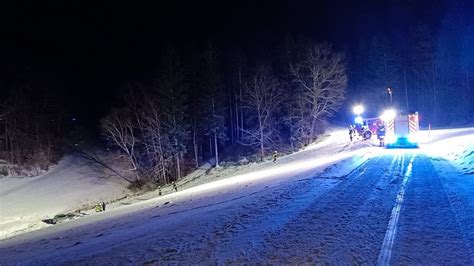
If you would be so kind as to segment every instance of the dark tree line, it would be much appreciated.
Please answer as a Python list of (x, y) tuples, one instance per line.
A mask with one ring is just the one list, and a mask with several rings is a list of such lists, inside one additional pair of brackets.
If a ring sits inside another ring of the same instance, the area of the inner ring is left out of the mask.
[(55, 95), (43, 90), (35, 90), (29, 85), (15, 85), (10, 91), (1, 104), (0, 119), (0, 157), (11, 164), (8, 170), (11, 174), (27, 174), (23, 170), (34, 171), (47, 169), (51, 163), (56, 162), (60, 157), (63, 151), (65, 121), (67, 117), (61, 102)]
[(276, 59), (248, 60), (243, 52), (224, 52), (211, 42), (207, 42), (203, 47), (192, 51), (190, 56), (176, 48), (166, 48), (161, 62), (151, 82), (143, 81), (126, 86), (117, 109), (102, 119), (102, 130), (109, 142), (119, 150), (135, 173), (134, 180), (151, 180), (158, 183), (167, 183), (178, 179), (197, 167), (205, 160), (211, 159), (215, 167), (219, 167), (222, 153), (227, 150), (234, 152), (241, 147), (250, 147), (259, 160), (263, 160), (272, 149), (294, 150), (303, 147), (316, 139), (321, 132), (324, 121), (333, 115), (343, 103), (347, 81), (343, 56), (333, 50), (329, 44), (307, 42), (289, 43)]
[[(349, 63), (349, 76), (350, 80), (349, 89), (352, 102), (362, 102), (372, 110), (371, 115), (376, 115), (387, 106), (392, 105), (403, 111), (419, 111), (422, 125), (435, 127), (467, 125), (474, 122), (474, 105), (472, 99), (474, 89), (472, 85), (474, 66), (474, 41), (472, 37), (474, 32), (474, 24), (469, 14), (462, 11), (463, 6), (459, 3), (447, 10), (446, 15), (438, 24), (426, 23), (420, 20), (409, 25), (405, 30), (404, 34), (397, 34), (395, 29), (388, 28), (383, 31), (373, 32), (360, 35)], [(392, 104), (387, 89), (391, 87), (393, 99)]]

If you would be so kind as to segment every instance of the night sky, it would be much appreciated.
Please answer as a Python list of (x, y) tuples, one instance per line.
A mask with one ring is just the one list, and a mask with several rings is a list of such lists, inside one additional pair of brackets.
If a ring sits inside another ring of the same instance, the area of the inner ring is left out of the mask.
[(172, 5), (156, 0), (154, 4), (120, 3), (113, 1), (52, 1), (18, 2), (1, 8), (1, 25), (2, 37), (0, 53), (1, 88), (4, 92), (13, 84), (24, 82), (31, 84), (36, 88), (43, 88), (63, 96), (74, 114), (83, 119), (95, 121), (106, 113), (113, 100), (114, 92), (128, 81), (148, 79), (156, 70), (163, 47), (167, 45), (185, 46), (211, 39), (215, 41), (220, 49), (242, 48), (251, 56), (276, 45), (284, 39), (287, 34), (302, 35), (317, 41), (329, 41), (338, 49), (350, 54), (360, 36), (369, 36), (377, 32), (389, 30), (394, 31), (396, 36), (403, 37), (405, 27), (421, 19), (434, 27), (442, 20), (447, 1), (436, 1), (278, 1), (170, 1)]

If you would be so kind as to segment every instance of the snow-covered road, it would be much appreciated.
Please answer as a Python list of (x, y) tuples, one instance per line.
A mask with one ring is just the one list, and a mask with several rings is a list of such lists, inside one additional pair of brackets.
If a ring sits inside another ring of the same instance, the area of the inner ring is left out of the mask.
[[(442, 177), (438, 174), (429, 158), (423, 155), (410, 155), (414, 158), (412, 176), (409, 180), (405, 194), (399, 221), (397, 234), (393, 248), (392, 255), (393, 261), (403, 265), (412, 264), (455, 264), (470, 265), (474, 264), (473, 248), (474, 218), (472, 206), (456, 206), (457, 201), (471, 200), (472, 195), (461, 193), (456, 189), (448, 186), (449, 183), (459, 185), (465, 182), (456, 175), (455, 169), (449, 176)], [(471, 187), (471, 192), (474, 192), (474, 187)]]
[(211, 264), (272, 262), (276, 263), (385, 264), (474, 264), (474, 177), (448, 161), (430, 154), (428, 147), (417, 150), (385, 150), (370, 148), (358, 150), (340, 157), (336, 163), (327, 162), (328, 167), (323, 171), (317, 170), (322, 166), (315, 164), (300, 171), (283, 172), (302, 162), (295, 159), (281, 165), (280, 171), (269, 170), (272, 176), (246, 180), (238, 179), (209, 188), (196, 189), (191, 193), (178, 193), (93, 215), (7, 240), (0, 244), (0, 264), (22, 263), (31, 264), (66, 263), (91, 264), (146, 263)]

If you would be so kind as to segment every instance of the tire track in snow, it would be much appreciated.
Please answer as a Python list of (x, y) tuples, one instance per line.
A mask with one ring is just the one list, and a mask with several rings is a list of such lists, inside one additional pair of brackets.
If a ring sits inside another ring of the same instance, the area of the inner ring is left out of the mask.
[[(397, 226), (404, 197), (406, 188), (407, 185), (412, 172), (413, 162), (415, 157), (416, 156), (412, 155), (410, 161), (404, 174), (401, 186), (397, 196), (395, 204), (392, 210), (390, 219), (388, 224), (387, 229), (378, 259), (378, 265), (389, 265), (391, 257), (391, 254), (397, 230)], [(402, 155), (402, 160), (401, 162), (403, 167), (404, 157)], [(402, 166), (401, 172), (403, 173), (403, 168)]]
[(279, 263), (313, 263), (344, 264), (351, 263), (362, 264), (367, 263), (371, 264), (376, 262), (380, 243), (382, 242), (386, 225), (385, 221), (388, 220), (392, 204), (387, 204), (387, 199), (393, 197), (397, 190), (390, 182), (390, 178), (393, 168), (399, 167), (392, 156), (383, 156), (372, 159), (362, 168), (337, 185), (333, 190), (299, 214), (293, 217), (290, 222), (283, 228), (266, 236), (266, 248), (258, 251), (264, 255), (265, 261)]
[[(431, 161), (438, 173), (440, 165), (442, 170), (437, 177), (438, 177), (443, 187), (443, 192), (447, 195), (450, 205), (450, 207), (454, 212), (457, 224), (461, 230), (468, 247), (472, 264), (474, 265), (474, 212), (473, 214), (474, 207), (472, 202), (470, 199), (470, 195), (474, 195), (474, 184), (473, 180), (467, 181), (461, 172), (446, 161), (436, 161), (436, 164)], [(446, 169), (451, 170), (446, 174)]]
[[(272, 193), (268, 193), (260, 197), (255, 202), (246, 205), (227, 216), (230, 220), (226, 222), (220, 227), (215, 229), (214, 235), (210, 237), (216, 243), (220, 243), (215, 246), (213, 256), (219, 263), (239, 262), (232, 259), (242, 257), (257, 259), (261, 257), (257, 251), (265, 246), (264, 240), (267, 233), (279, 230), (282, 227), (301, 212), (316, 202), (328, 192), (343, 179), (357, 171), (367, 162), (367, 158), (360, 158), (351, 172), (341, 177), (324, 177), (328, 171), (327, 169), (318, 175), (298, 180), (289, 184), (285, 184), (274, 187)], [(354, 164), (353, 160), (345, 160), (341, 164), (350, 163)], [(334, 165), (327, 168), (332, 169)]]
[[(250, 207), (246, 211), (251, 214), (249, 219), (243, 221), (238, 219), (231, 227), (226, 236), (218, 237), (224, 243), (217, 247), (218, 251), (214, 256), (220, 259), (219, 263), (250, 263), (263, 262), (288, 263), (323, 262), (334, 263), (338, 261), (343, 264), (352, 261), (363, 263), (375, 263), (389, 217), (392, 204), (387, 199), (393, 198), (398, 190), (398, 185), (391, 183), (390, 178), (394, 168), (399, 168), (397, 159), (392, 156), (385, 156), (372, 159), (357, 169), (326, 193), (317, 197), (307, 197), (314, 193), (311, 189), (304, 193), (299, 189), (291, 193), (287, 191), (275, 191), (274, 202), (265, 212), (257, 215), (249, 209), (264, 208), (264, 199), (260, 203)], [(277, 198), (285, 195), (290, 196), (292, 200), (288, 201)], [(375, 222), (369, 222), (375, 218)]]
[[(413, 164), (412, 175), (405, 190), (405, 197), (398, 224), (396, 236), (392, 249), (389, 263), (393, 264), (410, 265), (418, 264), (429, 265), (473, 265), (470, 247), (470, 240), (465, 235), (466, 225), (460, 225), (458, 215), (463, 215), (459, 208), (453, 208), (453, 204), (444, 188), (444, 182), (436, 171), (428, 157), (421, 154), (416, 157)], [(452, 180), (452, 172), (445, 176), (447, 180)], [(466, 206), (463, 206), (462, 211), (473, 211)]]
[(222, 241), (221, 244), (217, 245), (213, 255), (219, 263), (243, 262), (247, 259), (241, 261), (233, 259), (241, 257), (250, 258), (261, 260), (258, 250), (265, 246), (265, 237), (268, 232), (277, 231), (292, 219), (296, 215), (330, 191), (340, 181), (336, 180), (322, 179), (316, 179), (309, 182), (298, 182), (291, 186), (274, 191), (273, 195), (267, 195), (258, 199), (258, 204), (253, 203), (245, 206), (239, 210), (234, 219), (215, 232)]

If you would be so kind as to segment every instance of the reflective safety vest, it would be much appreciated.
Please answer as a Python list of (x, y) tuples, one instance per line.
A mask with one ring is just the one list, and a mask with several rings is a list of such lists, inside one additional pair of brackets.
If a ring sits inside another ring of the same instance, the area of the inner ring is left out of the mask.
[(102, 204), (98, 203), (95, 205), (95, 210), (96, 212), (100, 212), (103, 211)]

